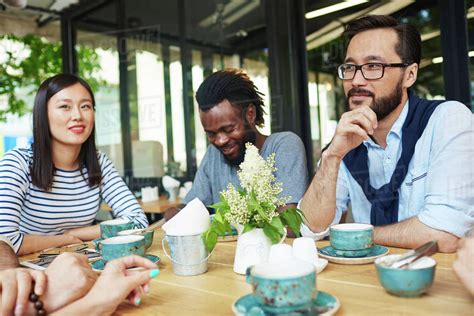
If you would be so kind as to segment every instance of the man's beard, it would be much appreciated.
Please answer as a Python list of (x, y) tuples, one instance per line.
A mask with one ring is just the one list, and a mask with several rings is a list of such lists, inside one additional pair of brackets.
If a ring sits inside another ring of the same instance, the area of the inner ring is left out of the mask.
[(365, 93), (369, 94), (372, 98), (372, 102), (369, 107), (375, 112), (378, 121), (382, 120), (395, 110), (400, 104), (402, 99), (403, 94), (402, 83), (401, 79), (397, 84), (396, 88), (390, 95), (378, 98), (371, 92), (361, 88), (354, 88), (348, 91), (348, 99), (351, 94), (358, 93)]
[(237, 141), (236, 142), (239, 149), (238, 155), (234, 158), (232, 159), (224, 155), (225, 162), (230, 165), (233, 166), (239, 166), (244, 160), (246, 148), (245, 149), (245, 145), (248, 141), (249, 142), (255, 145), (256, 141), (256, 132), (252, 129), (248, 123), (246, 123), (245, 126), (246, 131), (244, 136), (241, 140)]

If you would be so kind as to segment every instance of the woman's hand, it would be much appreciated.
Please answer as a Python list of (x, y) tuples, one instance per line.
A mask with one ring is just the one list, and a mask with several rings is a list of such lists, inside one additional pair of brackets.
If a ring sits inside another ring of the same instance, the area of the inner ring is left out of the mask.
[(42, 295), (46, 287), (47, 279), (45, 274), (43, 271), (20, 268), (16, 268), (12, 269), (8, 269), (0, 272), (1, 300), (2, 298), (0, 315), (23, 315), (27, 310), (29, 302), (29, 298), (32, 288), (33, 281), (35, 282), (34, 289), (35, 294)]
[(64, 232), (64, 235), (69, 235), (79, 240), (85, 241), (89, 241), (100, 237), (100, 230), (99, 225), (94, 225), (92, 226), (82, 227), (69, 230)]
[(84, 241), (79, 238), (68, 232), (66, 232), (62, 235), (64, 238), (64, 242), (65, 240), (64, 246), (69, 245), (80, 243), (81, 243)]
[[(146, 292), (149, 287), (149, 281), (158, 275), (159, 271), (156, 265), (149, 260), (139, 256), (128, 256), (108, 262), (101, 275), (87, 295), (73, 304), (57, 312), (57, 315), (83, 314), (94, 315), (109, 315), (113, 313), (117, 307), (125, 298), (129, 298), (130, 302), (138, 306), (141, 301), (141, 292)], [(136, 271), (131, 271), (126, 269), (132, 267), (142, 267), (146, 270)]]

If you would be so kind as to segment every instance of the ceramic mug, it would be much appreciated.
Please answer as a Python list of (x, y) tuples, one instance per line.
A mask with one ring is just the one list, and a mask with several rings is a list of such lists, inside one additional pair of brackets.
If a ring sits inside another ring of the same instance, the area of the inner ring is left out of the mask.
[(290, 313), (295, 311), (311, 309), (313, 299), (315, 298), (317, 293), (316, 284), (316, 274), (314, 265), (307, 262), (295, 259), (291, 259), (283, 262), (273, 263), (263, 263), (248, 268), (246, 274), (246, 281), (253, 286), (253, 293), (265, 311), (273, 313)]
[(109, 261), (114, 259), (123, 257), (131, 255), (145, 256), (145, 240), (144, 236), (136, 235), (129, 235), (127, 236), (118, 236), (105, 239), (98, 242), (97, 247), (104, 261)]
[(318, 261), (318, 254), (315, 241), (311, 238), (305, 237), (299, 237), (294, 240), (292, 249), (294, 257), (307, 262), (317, 265)]
[(271, 263), (276, 263), (292, 259), (293, 257), (293, 253), (292, 246), (284, 243), (280, 243), (282, 244), (276, 244), (271, 246), (268, 258), (268, 262)]
[(373, 232), (374, 228), (371, 224), (351, 223), (341, 224), (330, 226), (330, 242), (337, 255), (347, 257), (362, 257), (367, 255), (372, 251), (373, 245)]
[(100, 229), (102, 238), (107, 238), (117, 236), (118, 232), (125, 230), (133, 229), (134, 228), (134, 224), (130, 220), (123, 218), (118, 218), (116, 219), (104, 221), (99, 224)]
[[(138, 229), (133, 229), (121, 231), (116, 235), (120, 236), (135, 235), (144, 236), (145, 238), (145, 248), (147, 249), (152, 245), (154, 236), (154, 230), (147, 231), (143, 231), (143, 229), (136, 228)], [(135, 233), (136, 231), (140, 231), (140, 233)]]
[(424, 257), (418, 260), (407, 268), (392, 268), (385, 262), (390, 262), (401, 255), (396, 255), (391, 255), (379, 258), (375, 262), (376, 270), (380, 282), (387, 292), (397, 296), (406, 297), (414, 297), (419, 296), (426, 292), (431, 286), (434, 280), (436, 267), (437, 263), (432, 257)]

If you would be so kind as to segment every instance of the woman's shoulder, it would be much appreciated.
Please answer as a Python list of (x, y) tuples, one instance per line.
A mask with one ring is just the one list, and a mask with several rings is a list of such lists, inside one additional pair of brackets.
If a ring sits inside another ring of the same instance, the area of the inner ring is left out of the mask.
[(112, 163), (110, 159), (106, 154), (99, 150), (97, 152), (97, 156), (99, 164), (101, 167), (102, 168), (107, 165), (111, 163)]
[(30, 168), (32, 164), (33, 158), (33, 153), (31, 149), (25, 148), (16, 148), (11, 150), (4, 154), (0, 161), (0, 171), (7, 171), (12, 172), (16, 174), (26, 176), (30, 174)]
[(103, 173), (108, 171), (112, 168), (115, 168), (115, 166), (112, 160), (104, 153), (99, 150), (98, 149), (97, 154), (98, 160), (100, 168)]
[(11, 160), (21, 163), (24, 163), (28, 165), (31, 164), (33, 157), (33, 152), (30, 146), (27, 148), (16, 148), (11, 150), (4, 154), (3, 158), (2, 156), (2, 161), (6, 161)]

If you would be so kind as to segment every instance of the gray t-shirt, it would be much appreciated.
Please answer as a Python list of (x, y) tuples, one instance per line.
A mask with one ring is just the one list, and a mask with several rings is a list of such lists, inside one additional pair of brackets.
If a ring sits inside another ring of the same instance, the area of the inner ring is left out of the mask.
[[(299, 137), (295, 134), (291, 132), (282, 132), (272, 134), (266, 138), (264, 145), (260, 151), (260, 155), (266, 159), (270, 154), (275, 153), (275, 165), (277, 169), (275, 174), (277, 181), (283, 183), (283, 190), (280, 196), (291, 196), (289, 203), (297, 203), (302, 197), (308, 185), (308, 176), (305, 151), (304, 145)], [(235, 187), (239, 187), (240, 182), (237, 173), (238, 167), (227, 164), (222, 153), (214, 146), (210, 145), (197, 171), (192, 188), (182, 202), (186, 204), (197, 197), (207, 206), (219, 201), (220, 197), (220, 192), (227, 188), (228, 183), (232, 183)]]

